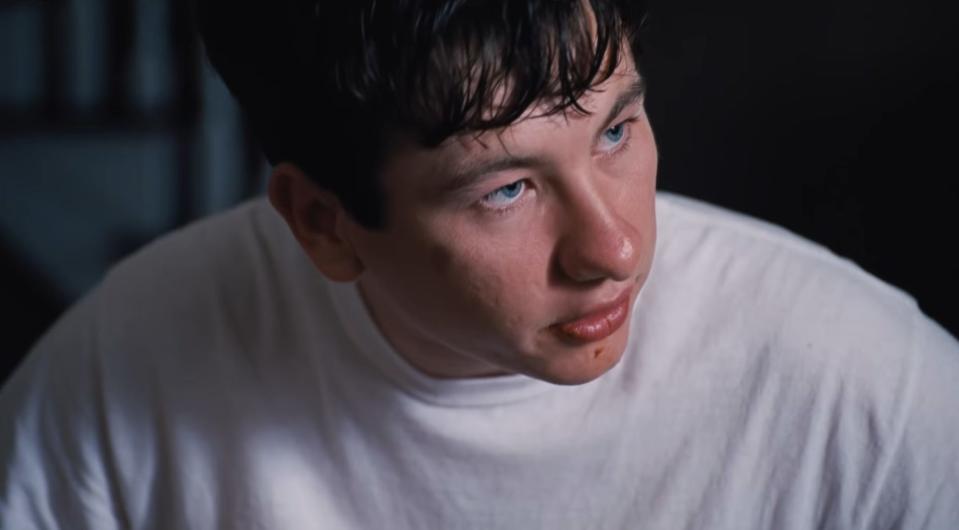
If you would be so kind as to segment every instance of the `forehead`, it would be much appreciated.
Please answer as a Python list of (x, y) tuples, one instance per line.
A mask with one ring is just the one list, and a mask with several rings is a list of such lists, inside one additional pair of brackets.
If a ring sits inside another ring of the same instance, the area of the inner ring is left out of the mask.
[(467, 131), (453, 136), (439, 146), (439, 151), (452, 151), (455, 156), (485, 152), (496, 146), (502, 146), (505, 138), (512, 136), (523, 129), (532, 125), (538, 127), (541, 132), (567, 127), (572, 123), (586, 123), (604, 119), (608, 110), (616, 105), (618, 99), (633, 96), (638, 97), (644, 92), (644, 83), (630, 58), (625, 57), (607, 79), (595, 85), (576, 100), (575, 104), (557, 110), (555, 103), (549, 100), (542, 100), (531, 106), (513, 123), (506, 127), (482, 131)]
[(553, 108), (547, 100), (528, 108), (521, 118), (507, 127), (475, 133), (467, 132), (452, 136), (435, 148), (424, 147), (413, 139), (413, 135), (398, 135), (384, 167), (384, 183), (390, 194), (395, 196), (411, 190), (427, 188), (439, 192), (470, 187), (480, 175), (489, 173), (480, 169), (518, 166), (517, 159), (536, 160), (554, 160), (569, 147), (590, 146), (592, 138), (611, 125), (608, 121), (616, 119), (625, 108), (635, 108), (631, 104), (639, 101), (642, 94), (642, 80), (631, 61), (623, 61), (610, 77), (595, 86), (577, 101), (579, 108), (569, 107), (559, 112), (549, 112)]

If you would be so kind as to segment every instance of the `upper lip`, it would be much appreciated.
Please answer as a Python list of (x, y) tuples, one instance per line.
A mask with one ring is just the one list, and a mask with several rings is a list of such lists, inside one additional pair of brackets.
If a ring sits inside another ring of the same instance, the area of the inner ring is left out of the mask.
[(619, 294), (609, 302), (601, 303), (584, 310), (579, 310), (572, 314), (557, 321), (555, 325), (560, 325), (607, 313), (617, 307), (630, 297), (632, 290), (632, 286), (626, 288)]

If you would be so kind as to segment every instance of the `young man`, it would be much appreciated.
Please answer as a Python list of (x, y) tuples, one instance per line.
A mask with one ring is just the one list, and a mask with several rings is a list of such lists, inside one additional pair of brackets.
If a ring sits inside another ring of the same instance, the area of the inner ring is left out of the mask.
[(869, 528), (957, 528), (959, 514), (959, 346), (906, 296), (810, 243), (769, 225), (682, 198), (655, 195), (656, 152), (636, 63), (639, 16), (628, 1), (405, 2), (206, 3), (199, 9), (209, 55), (246, 110), (274, 166), (267, 203), (261, 199), (162, 239), (120, 265), (44, 338), (0, 396), (0, 525), (4, 528), (550, 528)]

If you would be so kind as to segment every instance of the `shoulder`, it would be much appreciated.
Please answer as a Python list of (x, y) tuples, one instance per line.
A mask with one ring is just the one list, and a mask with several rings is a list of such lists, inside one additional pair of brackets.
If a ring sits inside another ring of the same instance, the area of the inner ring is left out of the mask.
[(287, 303), (286, 294), (298, 284), (307, 283), (315, 286), (319, 283), (302, 252), (281, 219), (264, 199), (257, 199), (220, 214), (196, 222), (162, 237), (125, 259), (112, 268), (95, 291), (99, 320), (108, 322), (112, 331), (125, 337), (186, 338), (196, 341), (227, 330), (241, 334), (250, 333), (266, 320), (284, 313), (278, 306)]
[[(679, 338), (669, 339), (688, 355), (699, 355), (701, 361), (768, 370), (767, 375), (795, 382), (799, 388), (839, 391), (883, 409), (895, 410), (897, 398), (909, 393), (913, 376), (924, 364), (938, 364), (948, 371), (955, 371), (956, 341), (933, 330), (941, 329), (921, 312), (913, 298), (825, 248), (771, 224), (693, 200), (665, 194), (658, 199), (660, 233), (648, 297), (663, 313), (671, 322), (661, 324), (686, 330)], [(931, 346), (927, 336), (941, 337)], [(949, 353), (926, 353), (930, 348)]]
[[(108, 272), (98, 290), (110, 294), (121, 292), (128, 294), (137, 293), (170, 296), (189, 287), (212, 286), (241, 277), (245, 279), (252, 273), (256, 273), (286, 247), (292, 237), (286, 233), (278, 216), (262, 198), (238, 206), (230, 210), (198, 221), (163, 236), (121, 261)], [(166, 288), (182, 280), (190, 283), (172, 291)]]
[(903, 291), (873, 276), (848, 259), (838, 256), (826, 248), (770, 223), (691, 199), (663, 193), (657, 202), (660, 231), (656, 265), (662, 279), (671, 284), (681, 282), (691, 287), (684, 289), (697, 302), (722, 310), (711, 314), (712, 318), (750, 318), (749, 322), (741, 322), (756, 332), (776, 333), (780, 338), (799, 335), (808, 340), (826, 340), (831, 344), (845, 343), (867, 348), (869, 344), (908, 347), (915, 321), (921, 314), (914, 299)]
[(921, 312), (913, 298), (823, 247), (769, 223), (686, 198), (663, 193), (657, 202), (660, 231), (653, 274), (643, 297), (651, 304), (645, 328), (670, 328), (656, 343), (669, 352), (668, 373), (694, 372), (717, 396), (736, 396), (731, 401), (784, 432), (792, 432), (820, 461), (829, 462), (828, 478), (842, 481), (859, 527), (879, 527), (900, 520), (906, 528), (923, 526), (922, 521), (934, 521), (933, 527), (947, 527), (959, 518), (954, 502), (959, 492), (954, 480), (959, 471), (959, 342)]
[(689, 252), (693, 251), (713, 259), (724, 259), (729, 266), (739, 266), (746, 270), (756, 270), (771, 266), (784, 267), (792, 265), (808, 273), (819, 274), (826, 282), (830, 279), (855, 285), (864, 290), (900, 303), (914, 305), (913, 299), (903, 291), (867, 273), (852, 261), (837, 255), (825, 247), (796, 234), (782, 227), (757, 218), (687, 197), (661, 192), (657, 197), (658, 218), (666, 254), (677, 250)]
[(302, 354), (306, 333), (328, 333), (309, 323), (332, 321), (333, 309), (329, 307), (326, 283), (312, 267), (283, 222), (264, 199), (259, 199), (197, 222), (159, 238), (114, 266), (94, 290), (49, 331), (30, 356), (41, 358), (69, 356), (76, 363), (99, 367), (98, 379), (115, 395), (138, 394), (148, 385), (211, 392), (221, 382), (241, 381), (284, 371), (284, 359)]
[[(98, 286), (73, 307), (42, 337), (0, 397), (0, 409), (25, 418), (38, 418), (44, 406), (68, 421), (34, 425), (37, 437), (47, 428), (96, 429), (105, 419), (120, 437), (110, 442), (130, 449), (129, 455), (141, 454), (176, 421), (194, 421), (219, 427), (251, 416), (259, 397), (251, 388), (268, 395), (272, 390), (312, 384), (312, 356), (321, 348), (338, 340), (335, 311), (329, 300), (326, 281), (315, 271), (279, 217), (264, 200), (257, 200), (188, 226), (159, 239), (114, 266)], [(128, 462), (130, 470), (137, 470), (137, 462)]]
[(188, 226), (155, 241), (113, 268), (94, 292), (95, 312), (96, 354), (121, 377), (133, 381), (147, 379), (167, 387), (182, 385), (208, 392), (220, 383), (227, 387), (256, 382), (282, 385), (281, 379), (290, 371), (295, 372), (315, 345), (338, 338), (336, 313), (329, 296), (327, 280), (314, 268), (280, 216), (265, 199), (258, 199)]
[[(309, 275), (293, 241), (264, 201), (255, 201), (166, 235), (116, 265), (97, 287), (76, 304), (44, 335), (0, 393), (0, 491), (0, 514), (8, 510), (13, 521), (35, 517), (93, 528), (113, 528), (111, 513), (145, 510), (146, 488), (162, 480), (175, 480), (180, 469), (165, 457), (199, 447), (177, 444), (183, 436), (226, 443), (246, 421), (267, 423), (278, 414), (264, 411), (263, 395), (271, 395), (270, 389), (289, 387), (306, 378), (304, 364), (290, 359), (302, 339), (289, 332), (286, 315), (297, 310), (298, 299), (289, 286), (300, 286), (298, 292), (309, 293)], [(200, 466), (189, 469), (200, 477)]]

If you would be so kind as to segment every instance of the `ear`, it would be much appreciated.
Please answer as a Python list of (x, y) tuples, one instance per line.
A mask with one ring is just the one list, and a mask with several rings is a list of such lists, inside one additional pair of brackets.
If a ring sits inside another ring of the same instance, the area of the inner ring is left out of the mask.
[(347, 213), (336, 196), (316, 184), (298, 166), (288, 163), (279, 163), (274, 169), (270, 178), (268, 188), (269, 199), (274, 207), (286, 221), (296, 239), (319, 271), (332, 281), (345, 282), (356, 280), (364, 268), (346, 234), (344, 224), (348, 222)]

